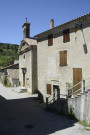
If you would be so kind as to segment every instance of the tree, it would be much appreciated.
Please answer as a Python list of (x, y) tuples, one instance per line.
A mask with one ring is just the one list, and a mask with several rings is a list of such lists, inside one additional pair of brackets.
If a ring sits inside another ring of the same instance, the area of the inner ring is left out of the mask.
[(15, 47), (15, 52), (16, 54), (18, 50), (16, 44)]
[(9, 48), (9, 44), (7, 44), (7, 50), (9, 50), (10, 46)]

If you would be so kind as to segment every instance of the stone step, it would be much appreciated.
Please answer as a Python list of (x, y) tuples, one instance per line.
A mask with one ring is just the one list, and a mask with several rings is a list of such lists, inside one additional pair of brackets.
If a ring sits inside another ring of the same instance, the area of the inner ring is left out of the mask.
[(18, 93), (27, 91), (28, 90), (24, 87), (18, 87), (20, 86), (16, 87), (15, 87), (12, 89), (13, 91)]

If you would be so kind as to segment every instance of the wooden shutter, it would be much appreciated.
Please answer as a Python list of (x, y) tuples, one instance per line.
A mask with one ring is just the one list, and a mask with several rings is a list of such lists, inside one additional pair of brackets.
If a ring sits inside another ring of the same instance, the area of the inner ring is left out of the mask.
[[(82, 80), (82, 68), (73, 68), (73, 85), (77, 84), (78, 83)], [(81, 88), (81, 84), (77, 85), (74, 89), (74, 91), (75, 91)], [(78, 92), (74, 94), (77, 94), (81, 92), (81, 91)]]
[(66, 50), (64, 51), (60, 51), (60, 66), (67, 66), (67, 51)]
[(48, 46), (52, 46), (53, 44), (53, 35), (49, 35), (48, 38)]
[(51, 96), (51, 84), (47, 84), (47, 94), (50, 94)]
[(63, 42), (65, 43), (70, 41), (70, 32), (69, 31), (71, 30), (68, 29), (66, 30), (64, 30), (63, 33)]

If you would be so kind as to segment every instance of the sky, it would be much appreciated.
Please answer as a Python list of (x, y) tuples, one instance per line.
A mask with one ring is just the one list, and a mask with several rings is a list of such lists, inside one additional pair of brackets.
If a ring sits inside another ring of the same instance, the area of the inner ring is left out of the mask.
[(26, 17), (28, 21), (29, 22), (31, 23), (30, 28), (30, 36), (32, 37), (36, 35), (49, 29), (50, 29), (50, 19), (54, 19), (54, 25), (55, 27), (66, 22), (81, 16), (86, 14), (89, 13), (90, 13), (90, 0), (0, 0), (0, 42), (3, 43), (8, 43), (17, 44), (19, 45), (21, 40), (23, 39), (23, 32), (22, 25), (24, 24), (25, 20)]

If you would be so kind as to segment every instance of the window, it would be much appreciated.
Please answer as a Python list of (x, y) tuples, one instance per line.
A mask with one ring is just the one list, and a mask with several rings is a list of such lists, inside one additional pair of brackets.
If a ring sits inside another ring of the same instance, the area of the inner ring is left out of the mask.
[(51, 96), (51, 84), (47, 84), (47, 94), (50, 94)]
[(23, 59), (25, 59), (25, 53), (23, 56)]
[(23, 42), (22, 45), (23, 47), (25, 44), (25, 42)]
[(53, 35), (49, 35), (48, 38), (48, 46), (52, 46), (53, 44)]
[(60, 51), (60, 66), (67, 66), (67, 51), (66, 50), (64, 51)]
[(68, 29), (66, 30), (64, 30), (63, 33), (63, 42), (65, 43), (70, 41), (70, 30)]

